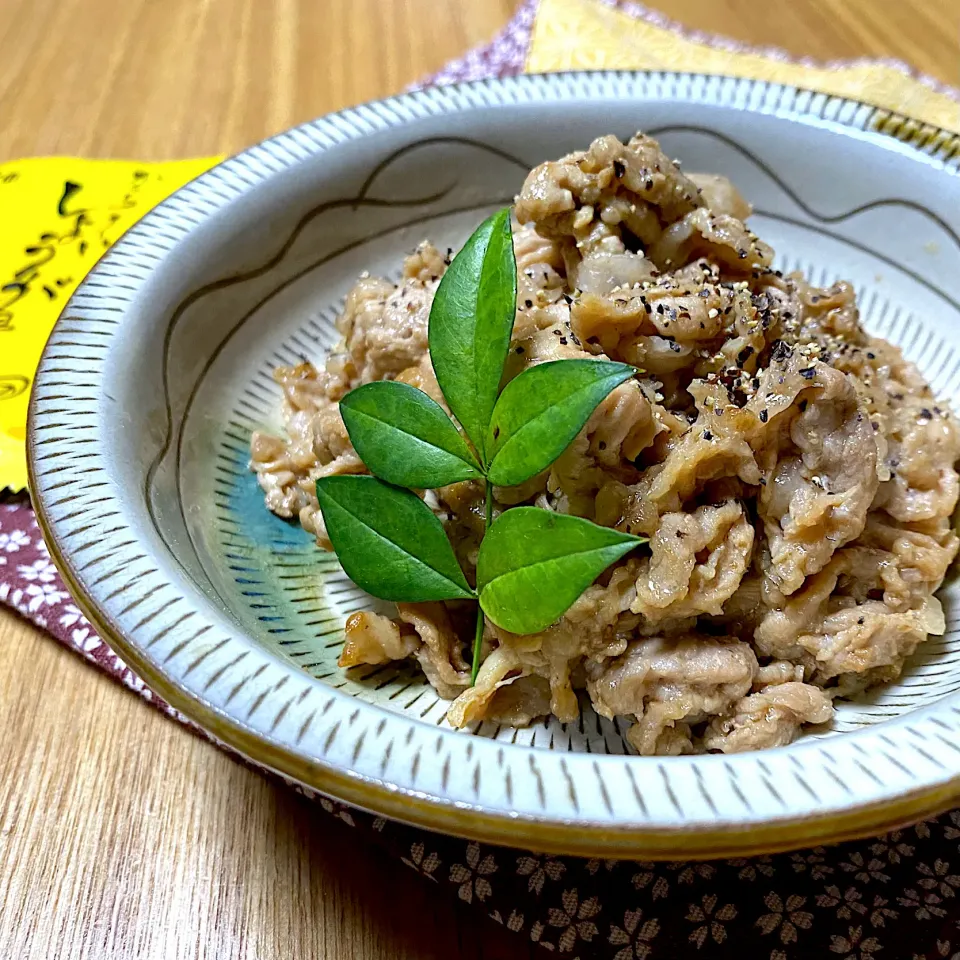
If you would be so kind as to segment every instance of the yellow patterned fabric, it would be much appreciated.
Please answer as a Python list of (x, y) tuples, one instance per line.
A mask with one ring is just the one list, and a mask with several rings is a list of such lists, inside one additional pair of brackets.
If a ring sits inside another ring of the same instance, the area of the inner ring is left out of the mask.
[(679, 31), (599, 0), (540, 0), (526, 63), (527, 72), (544, 72), (603, 69), (644, 69), (689, 71), (749, 78), (802, 87), (835, 96), (851, 98), (960, 135), (960, 103), (948, 94), (884, 62), (861, 61), (839, 66), (819, 67), (749, 50), (731, 42), (722, 42)]
[(24, 443), (29, 392), (41, 352), (53, 325), (73, 291), (103, 253), (126, 229), (172, 192), (214, 164), (219, 157), (162, 163), (87, 160), (72, 158), (42, 158), (0, 163), (0, 390), (0, 489), (22, 490), (27, 483)]

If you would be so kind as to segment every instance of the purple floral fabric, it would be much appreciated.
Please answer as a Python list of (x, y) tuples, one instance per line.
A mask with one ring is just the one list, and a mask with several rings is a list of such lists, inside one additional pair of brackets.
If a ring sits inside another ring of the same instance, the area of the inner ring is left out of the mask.
[[(960, 960), (960, 810), (875, 839), (781, 855), (700, 863), (621, 862), (545, 856), (433, 834), (357, 811), (291, 783), (292, 788), (313, 797), (322, 809), (448, 893), (485, 911), (494, 921), (564, 957), (636, 960), (697, 957), (784, 960), (836, 957), (840, 960)], [(202, 736), (208, 735), (154, 694), (97, 635), (73, 601), (50, 558), (27, 500), (0, 504), (0, 600), (167, 714)], [(536, 11), (536, 0), (525, 0), (503, 32), (489, 45), (466, 54), (426, 82), (444, 83), (517, 74), (523, 69)], [(660, 25), (669, 24), (661, 15), (618, 0), (602, 0)]]

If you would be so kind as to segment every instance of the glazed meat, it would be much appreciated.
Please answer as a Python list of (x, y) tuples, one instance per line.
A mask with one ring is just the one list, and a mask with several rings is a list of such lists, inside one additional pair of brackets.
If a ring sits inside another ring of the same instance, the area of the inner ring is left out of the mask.
[[(959, 548), (950, 522), (960, 491), (960, 436), (954, 416), (897, 348), (862, 329), (852, 286), (841, 281), (825, 289), (773, 269), (773, 251), (745, 225), (752, 208), (724, 176), (683, 173), (653, 139), (640, 133), (625, 144), (612, 135), (530, 172), (516, 201), (514, 237), (519, 279), (516, 318), (504, 380), (547, 360), (602, 357), (632, 364), (639, 373), (608, 395), (573, 442), (547, 471), (518, 487), (494, 489), (495, 511), (531, 504), (645, 536), (649, 543), (605, 572), (558, 621), (537, 635), (517, 636), (486, 622), (483, 665), (473, 686), (467, 656), (472, 630), (456, 603), (399, 604), (395, 618), (359, 611), (347, 619), (342, 667), (414, 658), (440, 695), (452, 700), (447, 720), (460, 727), (486, 719), (516, 726), (550, 714), (565, 722), (576, 720), (586, 699), (601, 716), (623, 721), (631, 747), (645, 755), (754, 750), (788, 744), (807, 726), (829, 723), (835, 699), (896, 678), (918, 645), (946, 628), (936, 592)], [(426, 242), (407, 258), (399, 284), (363, 275), (348, 297), (338, 325), (343, 340), (324, 364), (278, 369), (286, 436), (254, 434), (250, 454), (269, 509), (298, 521), (330, 549), (313, 487), (320, 476), (367, 472), (350, 443), (337, 404), (350, 389), (375, 380), (400, 379), (444, 404), (426, 347), (431, 300), (449, 259)], [(440, 518), (468, 579), (472, 579), (484, 526), (482, 485), (469, 480), (424, 494)]]

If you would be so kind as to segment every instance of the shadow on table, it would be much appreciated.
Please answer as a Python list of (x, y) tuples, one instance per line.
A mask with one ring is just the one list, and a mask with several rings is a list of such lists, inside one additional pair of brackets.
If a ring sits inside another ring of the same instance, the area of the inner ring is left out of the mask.
[[(339, 930), (316, 931), (322, 956), (338, 957), (350, 955), (395, 960), (528, 960), (547, 955), (521, 935), (511, 933), (488, 918), (482, 906), (469, 906), (457, 900), (456, 887), (444, 883), (445, 873), (437, 883), (419, 875), (376, 844), (367, 832), (362, 833), (335, 819), (315, 803), (282, 786), (271, 786), (276, 835), (277, 872), (287, 872), (286, 858), (293, 853), (307, 872), (302, 887), (306, 914), (315, 918), (337, 916)], [(358, 929), (366, 943), (356, 943)], [(337, 910), (331, 910), (330, 897), (335, 899)]]

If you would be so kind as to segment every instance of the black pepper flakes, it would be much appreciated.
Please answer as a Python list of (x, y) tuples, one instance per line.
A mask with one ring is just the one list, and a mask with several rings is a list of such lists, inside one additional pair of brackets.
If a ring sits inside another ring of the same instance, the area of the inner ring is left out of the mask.
[(799, 372), (800, 376), (807, 380), (812, 380), (815, 375), (815, 368), (811, 366), (811, 367), (801, 369)]
[(778, 339), (773, 342), (771, 353), (771, 360), (777, 362), (787, 359), (791, 354), (791, 349), (783, 340)]
[(769, 414), (767, 409), (764, 409), (759, 412), (759, 418), (762, 423), (768, 423)]
[(709, 441), (713, 440), (713, 435), (709, 430), (705, 430), (702, 435), (702, 439)]
[(526, 308), (532, 308), (533, 304), (532, 300), (527, 298), (524, 302)]

